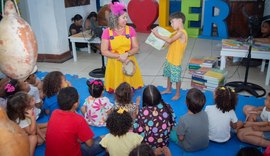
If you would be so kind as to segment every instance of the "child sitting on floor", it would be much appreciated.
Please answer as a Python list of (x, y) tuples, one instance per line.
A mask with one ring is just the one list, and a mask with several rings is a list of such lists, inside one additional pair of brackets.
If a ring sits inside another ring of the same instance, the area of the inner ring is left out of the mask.
[(89, 125), (96, 126), (106, 126), (106, 121), (108, 114), (113, 106), (113, 105), (109, 100), (107, 97), (103, 97), (102, 95), (104, 90), (103, 82), (100, 80), (92, 80), (86, 85), (88, 85), (88, 89), (91, 96), (85, 99), (85, 101), (82, 107), (81, 106), (81, 111)]
[(30, 144), (30, 156), (34, 155), (35, 148), (37, 144), (41, 144), (45, 141), (39, 136), (37, 136), (37, 132), (36, 118), (35, 116), (33, 107), (35, 104), (33, 97), (29, 96), (27, 93), (23, 92), (17, 92), (17, 93), (8, 99), (7, 106), (7, 114), (10, 119), (11, 120), (17, 123), (21, 128), (25, 130), (25, 131), (28, 135)]
[(140, 144), (143, 139), (143, 137), (136, 133), (130, 132), (129, 131), (132, 126), (132, 124), (133, 120), (131, 116), (128, 112), (121, 108), (119, 108), (110, 113), (106, 122), (106, 127), (109, 129), (110, 133), (106, 135), (102, 139), (100, 143), (108, 152), (110, 156), (127, 156), (133, 148)]
[(156, 87), (152, 85), (149, 85), (144, 89), (143, 94), (143, 107), (139, 112), (137, 119), (135, 119), (134, 127), (133, 131), (143, 136), (144, 138), (143, 142), (148, 144), (153, 148), (157, 148), (161, 147), (168, 146), (169, 140), (170, 132), (172, 128), (175, 124), (175, 116), (173, 111), (170, 105), (165, 103), (163, 100), (159, 91)]
[(209, 139), (216, 142), (221, 143), (228, 141), (230, 138), (231, 127), (237, 130), (243, 126), (243, 124), (240, 120), (239, 122), (235, 112), (235, 110), (234, 112), (237, 102), (237, 94), (231, 89), (223, 86), (219, 86), (221, 87), (216, 88), (214, 96), (215, 104), (217, 105), (210, 105), (206, 106), (205, 111), (207, 113), (209, 122)]
[(62, 156), (66, 155), (73, 156), (77, 156), (96, 155), (104, 150), (99, 144), (100, 140), (99, 137), (95, 139), (93, 138), (94, 134), (83, 117), (75, 112), (79, 105), (79, 97), (78, 93), (76, 89), (72, 87), (67, 87), (60, 90), (58, 96), (57, 94), (57, 99), (60, 109), (55, 110), (52, 114), (48, 124), (48, 127), (46, 135), (46, 150), (45, 155), (52, 156)]
[[(237, 134), (238, 138), (243, 142), (244, 142), (259, 146), (266, 147), (270, 145), (270, 131), (269, 112), (270, 98), (270, 94), (269, 92), (265, 100), (265, 105), (262, 109), (262, 107), (256, 108), (252, 106), (245, 106), (244, 109), (244, 113), (247, 114), (247, 121), (244, 125), (244, 128), (240, 129), (239, 130)], [(259, 111), (263, 110), (261, 113)]]
[(264, 102), (265, 106), (256, 107), (251, 105), (248, 105), (244, 106), (243, 111), (246, 116), (248, 122), (249, 121), (253, 122), (258, 121), (258, 122), (263, 121), (270, 121), (270, 92), (269, 92)]
[(33, 70), (30, 74), (26, 80), (26, 82), (27, 82), (31, 85), (37, 88), (39, 92), (40, 98), (41, 99), (45, 98), (44, 97), (42, 89), (43, 82), (38, 78), (37, 78), (35, 74), (37, 71), (38, 70), (36, 65), (35, 65)]
[(118, 109), (120, 108), (124, 109), (128, 112), (129, 112), (133, 119), (135, 119), (138, 113), (139, 106), (140, 100), (139, 96), (136, 100), (136, 104), (134, 104), (132, 100), (133, 94), (132, 88), (131, 87), (128, 83), (124, 82), (123, 82), (116, 88), (115, 93), (115, 104), (114, 109)]
[(193, 88), (188, 91), (186, 98), (186, 102), (188, 109), (188, 113), (183, 116), (179, 119), (179, 122), (177, 126), (176, 133), (178, 137), (178, 145), (186, 151), (195, 151), (203, 149), (208, 147), (209, 139), (208, 135), (209, 131), (208, 125), (208, 118), (206, 112), (202, 110), (205, 104), (206, 100), (205, 95), (199, 90), (195, 88)]
[(30, 92), (28, 91), (30, 91), (30, 87), (29, 86), (26, 82), (19, 80), (12, 79), (6, 78), (1, 81), (3, 81), (5, 82), (2, 82), (2, 86), (3, 90), (1, 90), (2, 93), (1, 98), (1, 102), (0, 106), (5, 109), (6, 109), (7, 99), (11, 96), (20, 91)]
[(44, 107), (46, 114), (51, 115), (52, 113), (55, 109), (59, 109), (59, 106), (57, 102), (57, 93), (61, 90), (59, 89), (64, 88), (70, 86), (71, 86), (70, 82), (66, 80), (65, 76), (59, 71), (55, 71), (48, 73), (45, 77), (43, 81), (43, 92), (45, 96), (44, 103), (43, 107)]

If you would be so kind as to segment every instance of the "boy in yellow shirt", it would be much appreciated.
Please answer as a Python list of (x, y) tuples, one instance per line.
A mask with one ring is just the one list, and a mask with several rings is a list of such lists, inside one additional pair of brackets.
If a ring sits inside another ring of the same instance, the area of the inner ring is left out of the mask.
[(162, 94), (166, 94), (171, 93), (172, 83), (176, 83), (176, 93), (172, 100), (177, 100), (180, 98), (181, 78), (182, 67), (181, 66), (182, 60), (184, 56), (186, 47), (187, 45), (188, 38), (186, 30), (184, 29), (185, 15), (180, 12), (176, 12), (170, 15), (170, 22), (172, 27), (175, 31), (171, 37), (169, 37), (163, 36), (158, 33), (157, 28), (154, 28), (152, 31), (155, 36), (160, 39), (166, 41), (169, 45), (168, 51), (165, 64), (164, 63), (163, 75), (168, 78), (167, 81), (167, 89), (160, 93)]

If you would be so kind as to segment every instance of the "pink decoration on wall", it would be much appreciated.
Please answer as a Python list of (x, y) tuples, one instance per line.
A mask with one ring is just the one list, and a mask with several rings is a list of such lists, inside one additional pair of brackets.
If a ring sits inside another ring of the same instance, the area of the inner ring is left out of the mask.
[(134, 24), (136, 27), (136, 31), (139, 32), (143, 32), (145, 33), (150, 32), (151, 28), (150, 28), (153, 23), (155, 22), (158, 17), (158, 13), (159, 7), (158, 2), (155, 0), (131, 0), (128, 4), (128, 13), (131, 20)]

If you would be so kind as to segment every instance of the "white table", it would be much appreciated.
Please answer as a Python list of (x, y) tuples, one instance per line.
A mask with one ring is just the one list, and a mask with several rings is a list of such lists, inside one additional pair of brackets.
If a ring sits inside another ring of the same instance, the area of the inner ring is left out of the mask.
[[(248, 53), (248, 50), (244, 49), (238, 49), (228, 48), (224, 48), (224, 46), (223, 45), (220, 53), (221, 57), (221, 62), (220, 69), (224, 69), (226, 65), (226, 58), (227, 56), (238, 57), (247, 57)], [(259, 59), (263, 59), (261, 70), (263, 73), (264, 69), (265, 63), (266, 60), (270, 60), (270, 51), (264, 51), (252, 50), (251, 53), (251, 58)], [(265, 85), (269, 86), (270, 74), (270, 62), (269, 62), (265, 81)]]
[(88, 53), (91, 53), (90, 43), (95, 43), (99, 44), (101, 43), (100, 38), (96, 37), (97, 38), (92, 38), (92, 36), (87, 32), (82, 32), (84, 33), (80, 32), (82, 33), (75, 34), (71, 36), (67, 37), (69, 38), (72, 45), (72, 50), (74, 62), (77, 62), (77, 53), (75, 43), (88, 43)]

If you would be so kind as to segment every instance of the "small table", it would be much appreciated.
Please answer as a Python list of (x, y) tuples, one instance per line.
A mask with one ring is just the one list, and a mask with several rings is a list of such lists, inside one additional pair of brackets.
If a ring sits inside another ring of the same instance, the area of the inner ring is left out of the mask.
[[(224, 69), (226, 65), (226, 58), (227, 56), (238, 57), (247, 57), (248, 53), (248, 45), (242, 43), (236, 40), (224, 39), (226, 40), (222, 40), (222, 48), (220, 53), (221, 57), (221, 62), (220, 69)], [(266, 47), (266, 51), (265, 48), (260, 49), (259, 46), (256, 46), (256, 50), (255, 48), (252, 48), (251, 54), (251, 58), (259, 59), (263, 59), (261, 70), (263, 73), (264, 69), (265, 63), (266, 60), (270, 60), (270, 50), (269, 51)], [(265, 85), (269, 86), (270, 74), (270, 63), (268, 63), (268, 67), (266, 76)], [(263, 46), (269, 46), (269, 49), (270, 49), (270, 45), (268, 45), (260, 44)]]
[(91, 53), (90, 43), (95, 43), (99, 44), (101, 43), (100, 38), (96, 37), (94, 39), (92, 35), (90, 35), (90, 31), (84, 31), (86, 32), (81, 32), (68, 37), (69, 38), (72, 45), (72, 50), (74, 62), (77, 62), (77, 53), (75, 44), (76, 42), (79, 43), (88, 43), (88, 53)]

